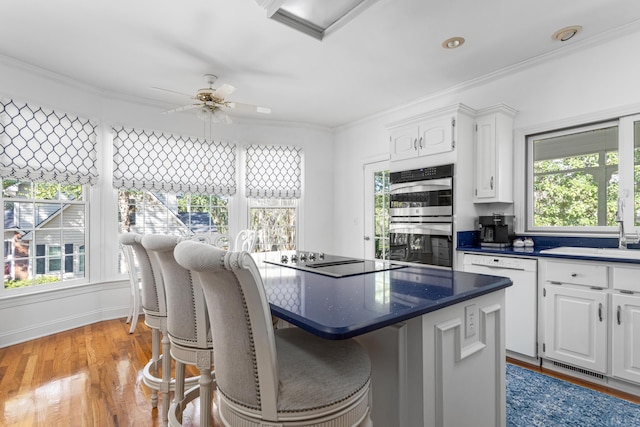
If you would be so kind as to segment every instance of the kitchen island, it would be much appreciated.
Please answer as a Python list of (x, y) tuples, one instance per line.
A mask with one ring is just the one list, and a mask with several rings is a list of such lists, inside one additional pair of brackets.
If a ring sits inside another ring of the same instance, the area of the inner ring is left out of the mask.
[[(255, 256), (273, 314), (286, 322), (328, 339), (342, 339), (354, 337), (367, 349), (371, 357), (373, 392), (372, 419), (376, 426), (465, 426), (470, 425), (505, 426), (505, 357), (504, 334), (504, 294), (511, 281), (503, 277), (489, 276), (435, 268), (408, 266), (397, 267), (382, 263), (359, 273), (357, 263), (332, 264), (329, 274), (323, 274), (322, 268), (302, 268), (303, 262), (290, 263), (291, 253), (274, 252)], [(282, 263), (285, 254), (290, 265)]]

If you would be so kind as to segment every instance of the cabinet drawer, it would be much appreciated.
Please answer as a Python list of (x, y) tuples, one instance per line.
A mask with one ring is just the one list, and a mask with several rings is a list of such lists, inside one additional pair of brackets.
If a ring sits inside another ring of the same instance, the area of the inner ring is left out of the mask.
[(613, 288), (619, 290), (623, 290), (635, 292), (640, 292), (640, 268), (613, 266), (612, 271)]
[(594, 264), (554, 261), (546, 261), (546, 280), (550, 282), (555, 282), (604, 288), (608, 288), (607, 273), (607, 266)]

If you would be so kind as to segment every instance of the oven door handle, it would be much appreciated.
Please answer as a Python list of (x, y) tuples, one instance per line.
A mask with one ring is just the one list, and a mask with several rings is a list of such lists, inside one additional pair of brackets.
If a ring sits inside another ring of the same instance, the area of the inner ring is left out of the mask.
[(408, 234), (422, 234), (446, 236), (452, 236), (452, 223), (432, 223), (428, 225), (420, 224), (421, 225), (401, 223), (399, 224), (390, 224), (389, 228), (389, 232)]
[(412, 193), (433, 191), (448, 190), (452, 189), (452, 178), (443, 178), (445, 179), (440, 179), (418, 182), (420, 183), (412, 182), (397, 184), (390, 184), (390, 194)]

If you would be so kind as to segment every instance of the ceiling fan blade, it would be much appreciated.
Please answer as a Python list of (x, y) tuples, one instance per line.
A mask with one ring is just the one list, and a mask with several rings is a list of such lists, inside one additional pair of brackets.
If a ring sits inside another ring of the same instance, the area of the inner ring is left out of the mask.
[(180, 107), (170, 110), (163, 112), (163, 114), (170, 114), (175, 112), (186, 111), (202, 107), (205, 104), (191, 104), (193, 105), (189, 105)]
[(162, 91), (171, 93), (187, 97), (191, 98), (193, 95), (180, 92), (168, 89), (157, 87), (151, 87), (152, 89)]
[(213, 95), (218, 99), (223, 100), (229, 95), (234, 92), (236, 88), (232, 85), (226, 84), (222, 84), (219, 88), (215, 89)]
[(262, 107), (254, 105), (234, 102), (228, 102), (228, 106), (238, 111), (255, 112), (265, 114), (271, 114), (271, 109), (267, 107)]

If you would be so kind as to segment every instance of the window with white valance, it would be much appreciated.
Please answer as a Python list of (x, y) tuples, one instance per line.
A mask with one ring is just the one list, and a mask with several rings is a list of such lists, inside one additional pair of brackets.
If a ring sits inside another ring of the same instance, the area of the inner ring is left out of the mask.
[(246, 197), (263, 198), (301, 198), (302, 156), (300, 148), (288, 146), (249, 145), (246, 152)]
[(0, 177), (39, 182), (54, 182), (71, 185), (82, 184), (96, 184), (98, 176), (96, 162), (96, 124), (87, 119), (0, 97)]
[(236, 163), (236, 146), (229, 143), (215, 142), (144, 130), (129, 129), (124, 128), (114, 129), (113, 184), (115, 188), (142, 190), (166, 193), (178, 192), (223, 195), (233, 195), (236, 191), (235, 173)]

